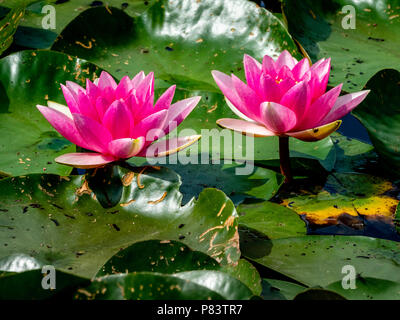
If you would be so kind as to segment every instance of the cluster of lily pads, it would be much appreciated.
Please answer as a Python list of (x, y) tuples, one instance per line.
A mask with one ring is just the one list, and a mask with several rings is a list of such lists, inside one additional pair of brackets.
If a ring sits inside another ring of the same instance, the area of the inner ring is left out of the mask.
[[(0, 298), (139, 299), (369, 299), (398, 299), (400, 290), (398, 216), (399, 107), (397, 98), (400, 84), (398, 42), (393, 36), (400, 25), (397, 1), (386, 0), (384, 9), (369, 3), (353, 3), (357, 13), (357, 29), (342, 29), (344, 0), (330, 0), (330, 6), (314, 0), (301, 1), (283, 0), (281, 12), (272, 12), (248, 0), (180, 1), (156, 0), (64, 1), (4, 0), (0, 7)], [(50, 265), (57, 270), (56, 290), (44, 290), (42, 267)], [(56, 29), (43, 29), (44, 6), (51, 4), (56, 10)], [(349, 265), (357, 272), (356, 289), (346, 290), (342, 280)], [(191, 155), (191, 159), (210, 159), (209, 163), (175, 163), (167, 161), (175, 153)], [(213, 133), (212, 143), (227, 135), (231, 138), (207, 145), (198, 143), (204, 128)], [(252, 161), (255, 170), (247, 175), (235, 175), (243, 161)], [(245, 144), (237, 145), (236, 132), (247, 136)], [(236, 152), (251, 143), (253, 154)], [(167, 160), (160, 165), (151, 163), (154, 158)], [(186, 136), (179, 133), (190, 129), (193, 134)]]

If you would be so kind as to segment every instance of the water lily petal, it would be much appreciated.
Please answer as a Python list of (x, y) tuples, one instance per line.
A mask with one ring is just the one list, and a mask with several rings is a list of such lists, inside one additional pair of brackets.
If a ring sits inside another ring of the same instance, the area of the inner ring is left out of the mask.
[[(278, 83), (278, 86), (281, 92), (281, 99), (284, 93), (285, 93), (294, 86), (296, 85), (296, 81), (294, 79), (290, 78), (286, 78), (284, 79)], [(279, 99), (278, 103), (280, 101)]]
[(154, 94), (149, 97), (148, 97), (146, 101), (142, 102), (136, 97), (132, 94), (130, 101), (131, 108), (130, 109), (136, 123), (140, 122), (142, 120), (152, 114), (157, 112), (154, 108)]
[(136, 139), (126, 138), (114, 140), (109, 143), (108, 148), (109, 152), (115, 157), (121, 159), (126, 159), (132, 157), (136, 155), (141, 151), (145, 144), (145, 138), (143, 137), (139, 137)]
[(107, 110), (110, 105), (110, 104), (107, 99), (106, 100), (103, 96), (99, 96), (96, 100), (95, 106), (100, 120), (102, 120)]
[(304, 116), (301, 120), (296, 129), (301, 130), (312, 128), (319, 125), (320, 121), (328, 114), (334, 105), (341, 91), (342, 83), (327, 92), (321, 96), (314, 102), (308, 107), (304, 114)]
[(338, 98), (336, 102), (331, 110), (326, 117), (322, 119), (321, 124), (325, 124), (341, 118), (347, 114), (363, 101), (371, 90), (364, 90), (358, 92), (347, 94)]
[(130, 137), (132, 119), (131, 121), (131, 114), (128, 109), (125, 103), (121, 100), (117, 100), (113, 102), (104, 115), (102, 122), (103, 124), (108, 130), (112, 134), (113, 139), (117, 139)]
[(262, 68), (263, 66), (263, 71), (264, 73), (269, 75), (273, 78), (275, 79), (277, 75), (277, 67), (274, 60), (269, 56), (267, 55), (265, 55), (263, 59)]
[(237, 77), (234, 75), (232, 75), (232, 82), (237, 93), (246, 109), (247, 112), (245, 114), (256, 121), (260, 121), (261, 117), (260, 116), (260, 104), (262, 101), (258, 94), (251, 88), (244, 83)]
[(75, 97), (75, 93), (74, 95), (67, 87), (62, 84), (61, 85), (62, 91), (67, 104), (72, 114), (73, 113), (80, 113), (79, 106)]
[(180, 137), (175, 137), (168, 140), (164, 140), (158, 141), (150, 146), (143, 152), (139, 156), (152, 158), (155, 157), (164, 157), (175, 153), (188, 147), (200, 139), (202, 135), (192, 135), (194, 136)]
[(317, 66), (313, 65), (311, 69), (312, 76), (310, 82), (311, 91), (313, 94), (312, 99), (313, 101), (324, 93), (326, 90), (329, 78), (330, 71), (331, 65), (331, 59), (329, 58), (320, 62)]
[(311, 71), (313, 71), (319, 67), (326, 59), (324, 58), (322, 58), (313, 64), (312, 65), (310, 68)]
[(307, 82), (303, 81), (295, 85), (285, 93), (281, 99), (280, 104), (285, 106), (292, 110), (296, 114), (296, 118), (300, 119), (304, 115), (305, 111), (309, 106), (311, 102), (311, 95), (310, 88)]
[(152, 142), (160, 137), (165, 135), (163, 128), (167, 118), (168, 110), (162, 110), (152, 114), (140, 121), (131, 131), (131, 137), (136, 138), (141, 136), (146, 138), (146, 143)]
[(293, 74), (291, 70), (288, 66), (284, 65), (279, 71), (277, 76), (278, 80), (282, 81), (283, 79), (287, 79), (287, 78), (295, 80)]
[(93, 106), (87, 94), (83, 91), (79, 91), (77, 94), (77, 100), (79, 107), (80, 113), (87, 116), (88, 117), (92, 118), (94, 120), (99, 121), (99, 117), (95, 106)]
[(292, 73), (294, 77), (297, 81), (301, 81), (304, 76), (310, 69), (310, 64), (308, 59), (306, 57), (296, 64), (292, 71)]
[(260, 83), (260, 78), (262, 71), (262, 66), (257, 60), (250, 56), (246, 54), (245, 53), (243, 64), (244, 62), (245, 75), (247, 83), (247, 85), (255, 90), (258, 90), (260, 86), (259, 81)]
[(132, 80), (133, 89), (134, 88), (136, 89), (139, 85), (145, 78), (145, 73), (142, 71), (140, 71)]
[(57, 163), (75, 167), (77, 168), (86, 169), (101, 167), (116, 160), (114, 157), (97, 153), (70, 153), (57, 157), (55, 160)]
[(157, 112), (164, 109), (168, 109), (169, 108), (171, 104), (175, 93), (176, 85), (172, 85), (174, 86), (169, 87), (159, 98), (154, 106), (154, 112)]
[(125, 99), (131, 91), (133, 88), (132, 82), (129, 77), (130, 76), (124, 76), (119, 83), (115, 91), (115, 98), (118, 99)]
[(73, 120), (72, 120), (67, 116), (63, 113), (55, 109), (43, 106), (37, 105), (38, 109), (46, 119), (54, 128), (58, 132), (65, 138), (74, 144), (87, 149), (90, 149), (89, 146), (83, 138), (77, 129)]
[(215, 71), (212, 71), (212, 75), (215, 81), (225, 97), (235, 106), (237, 110), (238, 110), (248, 118), (252, 118), (252, 114), (251, 113), (246, 107), (246, 106), (240, 98), (237, 93), (234, 87), (232, 80), (232, 78), (225, 74), (221, 72), (217, 71), (213, 70)]
[(297, 61), (287, 50), (284, 50), (279, 56), (275, 64), (276, 65), (278, 70), (280, 70), (283, 66), (287, 66), (288, 68), (292, 70), (298, 62)]
[(117, 84), (112, 76), (108, 73), (104, 71), (102, 71), (98, 81), (98, 87), (102, 90), (109, 89), (109, 88), (115, 91), (117, 87)]
[(257, 137), (265, 137), (277, 135), (275, 133), (269, 130), (262, 125), (257, 123), (245, 121), (244, 120), (227, 118), (217, 119), (217, 124), (227, 129), (233, 130), (239, 132), (243, 134), (251, 135)]
[(66, 81), (66, 86), (72, 93), (76, 95), (80, 92), (85, 92), (85, 88), (84, 90), (81, 86), (74, 82), (70, 81)]
[(151, 72), (141, 81), (136, 90), (136, 95), (139, 101), (143, 102), (147, 100), (148, 98), (154, 94), (154, 74), (155, 73)]
[(196, 96), (194, 97), (188, 98), (177, 102), (170, 106), (167, 116), (166, 120), (162, 129), (167, 134), (176, 127), (189, 115), (199, 102), (201, 100), (201, 96)]
[(96, 151), (101, 153), (105, 153), (108, 149), (108, 143), (112, 140), (112, 136), (108, 129), (96, 121), (86, 116), (81, 114), (77, 114), (73, 113), (74, 122), (78, 131), (88, 145), (88, 149)]
[(278, 134), (287, 132), (294, 128), (297, 122), (297, 118), (295, 113), (289, 108), (280, 104), (272, 102), (265, 102), (261, 104), (261, 108), (263, 116), (263, 122), (266, 127), (270, 130)]
[(69, 108), (66, 106), (49, 100), (47, 103), (48, 107), (54, 110), (58, 111), (62, 113), (72, 120), (72, 115)]
[(99, 88), (92, 82), (88, 79), (86, 79), (86, 93), (88, 96), (93, 106), (95, 106), (97, 98), (101, 95), (101, 92)]
[(104, 71), (103, 71), (100, 76), (98, 83), (98, 86), (101, 91), (102, 96), (106, 99), (111, 103), (115, 98), (115, 91), (117, 87), (117, 85), (115, 81), (111, 75)]
[(260, 86), (262, 93), (262, 97), (264, 101), (278, 102), (279, 103), (282, 97), (282, 94), (281, 85), (277, 83), (276, 79), (271, 77), (270, 75), (262, 74), (261, 77), (260, 82)]
[(332, 122), (315, 128), (301, 131), (286, 133), (288, 136), (296, 138), (300, 140), (308, 142), (317, 141), (325, 138), (335, 131), (340, 127), (342, 121), (341, 120), (337, 120), (337, 121)]
[(255, 122), (255, 121), (249, 118), (242, 113), (229, 101), (227, 97), (224, 97), (226, 102), (228, 106), (232, 111), (234, 113), (239, 117), (244, 120), (251, 122)]

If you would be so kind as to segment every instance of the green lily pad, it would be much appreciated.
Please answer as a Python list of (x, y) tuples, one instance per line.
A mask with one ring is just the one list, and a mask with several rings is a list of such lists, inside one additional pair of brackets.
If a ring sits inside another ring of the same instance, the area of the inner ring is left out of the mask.
[[(193, 196), (197, 197), (204, 188), (217, 188), (225, 193), (235, 204), (239, 204), (246, 198), (255, 198), (267, 200), (273, 197), (279, 189), (283, 182), (283, 176), (277, 172), (249, 164), (240, 164), (222, 160), (210, 160), (208, 154), (192, 157), (193, 161), (187, 164), (170, 164), (170, 158), (160, 159), (161, 166), (170, 168), (179, 174), (182, 179), (181, 191), (184, 196), (183, 203), (188, 202)], [(128, 161), (137, 165), (145, 165), (147, 161), (143, 158), (134, 158)], [(206, 159), (211, 164), (202, 164), (202, 158)], [(181, 154), (177, 157), (181, 157), (184, 150)], [(244, 168), (248, 165), (248, 170)]]
[(38, 0), (5, 0), (1, 3), (2, 5), (3, 6), (9, 8), (14, 9), (27, 6), (33, 3)]
[[(328, 1), (309, 0), (303, 1), (283, 0), (283, 10), (288, 23), (290, 33), (298, 40), (308, 53), (314, 62), (323, 57), (332, 57), (332, 68), (330, 82), (333, 86), (344, 82), (343, 89), (347, 91), (360, 90), (372, 75), (384, 68), (398, 68), (400, 64), (400, 43), (397, 35), (400, 31), (400, 8), (397, 0), (383, 0), (378, 2), (338, 0)], [(345, 29), (349, 23), (350, 13), (355, 21), (355, 28)], [(345, 5), (351, 5), (355, 12), (346, 11)]]
[(222, 271), (227, 273), (239, 280), (252, 290), (253, 294), (260, 297), (262, 291), (261, 280), (260, 275), (257, 270), (248, 260), (244, 259), (240, 259), (236, 266), (231, 265), (227, 265), (222, 268)]
[(71, 172), (71, 168), (56, 164), (53, 159), (62, 154), (75, 151), (75, 146), (58, 134), (36, 108), (37, 104), (46, 105), (46, 98), (62, 103), (63, 99), (60, 84), (68, 80), (74, 81), (81, 84), (85, 77), (94, 77), (99, 70), (96, 66), (83, 60), (74, 58), (57, 52), (43, 51), (23, 51), (8, 56), (0, 60), (0, 151), (1, 155), (0, 162), (0, 170), (5, 175), (23, 175), (31, 173), (51, 173), (63, 175), (67, 175)]
[(35, 300), (46, 299), (65, 294), (65, 292), (75, 290), (80, 285), (84, 286), (90, 283), (89, 279), (87, 279), (70, 274), (55, 269), (55, 281), (56, 289), (44, 289), (42, 286), (42, 280), (47, 284), (47, 280), (43, 278), (46, 274), (46, 272), (42, 273), (42, 269), (38, 269), (17, 273), (8, 273), (0, 275), (0, 299), (5, 300)]
[[(286, 49), (296, 56), (301, 57), (293, 41), (282, 23), (269, 12), (253, 3), (239, 0), (225, 1), (221, 0), (215, 1), (210, 0), (194, 1), (188, 0), (177, 2), (163, 0), (157, 2), (139, 17), (133, 18), (117, 8), (110, 8), (111, 13), (104, 8), (93, 8), (82, 13), (65, 28), (53, 46), (53, 50), (61, 51), (90, 60), (109, 71), (115, 76), (119, 78), (127, 74), (135, 74), (141, 70), (148, 72), (156, 70), (159, 78), (188, 88), (203, 89), (216, 91), (217, 87), (211, 76), (211, 70), (216, 69), (226, 72), (234, 72), (243, 75), (242, 61), (244, 52), (260, 59), (266, 54), (275, 55)], [(99, 25), (98, 20), (104, 22)]]
[(24, 8), (18, 8), (9, 11), (7, 15), (2, 19), (0, 21), (0, 55), (11, 45), (13, 41), (13, 37), (16, 31), (21, 19), (24, 15)]
[[(206, 253), (223, 265), (236, 263), (240, 255), (236, 213), (233, 204), (222, 192), (215, 189), (205, 189), (198, 198), (181, 207), (180, 178), (173, 172), (164, 168), (155, 169), (149, 168), (131, 169), (118, 168), (112, 172), (120, 178), (119, 200), (115, 195), (110, 195), (103, 181), (99, 187), (90, 175), (65, 177), (36, 174), (0, 180), (0, 213), (1, 243), (0, 258), (3, 259), (11, 255), (20, 254), (29, 255), (41, 263), (53, 265), (59, 270), (87, 277), (93, 277), (103, 264), (118, 251), (134, 243), (147, 240), (179, 240), (194, 250)], [(103, 197), (112, 201), (113, 207), (102, 207), (98, 199)]]
[(337, 293), (333, 291), (328, 290), (319, 288), (312, 288), (308, 289), (304, 290), (306, 291), (301, 292), (294, 297), (294, 300), (346, 300), (344, 297)]
[(197, 251), (193, 251), (185, 245), (176, 241), (168, 241), (152, 240), (148, 241), (136, 243), (119, 252), (110, 259), (101, 269), (98, 273), (96, 277), (118, 273), (147, 272), (155, 272), (169, 274), (186, 271), (199, 270), (218, 270), (220, 267), (216, 260), (201, 252)]
[(400, 107), (399, 103), (400, 95), (400, 72), (396, 70), (382, 70), (372, 77), (365, 86), (371, 90), (365, 101), (357, 108), (353, 112), (355, 115), (363, 124), (367, 129), (372, 142), (376, 150), (386, 167), (393, 174), (399, 177), (398, 170), (400, 167), (400, 144), (399, 140), (400, 130)]
[[(224, 272), (240, 281), (253, 290), (253, 294), (258, 295), (261, 293), (261, 279), (256, 269), (251, 263), (241, 258), (236, 265), (225, 265), (221, 267), (217, 261), (204, 253), (192, 250), (181, 242), (165, 240), (163, 241), (155, 240), (151, 240), (133, 244), (127, 248), (118, 252), (101, 268), (95, 277), (100, 277), (113, 274), (122, 273), (153, 272), (167, 274), (173, 274), (183, 272), (201, 270), (211, 270)], [(207, 278), (213, 275), (207, 273)], [(242, 288), (241, 284), (236, 286)], [(225, 274), (222, 278), (226, 278)], [(230, 283), (233, 280), (229, 279)]]
[(356, 288), (343, 289), (342, 282), (336, 282), (326, 286), (326, 289), (336, 292), (340, 294), (346, 298), (352, 300), (400, 300), (400, 283), (391, 281), (367, 277), (365, 279), (362, 274), (357, 277), (355, 282)]
[(90, 286), (78, 289), (74, 297), (81, 300), (166, 300), (222, 300), (225, 298), (216, 292), (211, 290), (205, 286), (171, 275), (146, 272), (140, 272), (140, 273), (112, 275), (101, 278), (95, 279)]
[[(24, 1), (5, 0), (0, 4), (8, 8), (18, 8), (24, 5), (27, 6), (24, 18), (19, 27), (15, 36), (15, 41), (18, 45), (26, 48), (43, 49), (50, 48), (56, 38), (67, 25), (80, 14), (84, 11), (91, 8), (99, 6), (106, 7), (113, 7), (121, 9), (127, 14), (134, 17), (139, 15), (152, 5), (155, 0), (142, 1), (144, 0), (112, 0), (97, 2), (85, 0), (64, 1), (48, 0), (43, 1), (33, 0)], [(55, 10), (55, 23), (54, 28), (44, 29), (42, 23), (49, 23), (49, 18), (47, 5), (51, 5)]]
[(257, 257), (252, 251), (250, 257), (242, 248), (242, 254), (258, 263), (293, 279), (309, 287), (319, 286), (324, 287), (334, 282), (341, 281), (345, 275), (342, 271), (344, 266), (349, 265), (353, 266), (358, 274), (365, 278), (372, 277), (395, 282), (400, 282), (400, 244), (394, 241), (355, 236), (351, 237), (341, 236), (302, 236), (304, 237), (279, 239), (265, 241), (262, 248), (260, 244)]
[(394, 220), (394, 223), (398, 234), (399, 233), (400, 235), (400, 205), (399, 203), (396, 209)]
[(265, 201), (265, 202), (250, 204), (241, 204), (237, 209), (239, 216), (239, 228), (246, 229), (255, 230), (265, 235), (270, 239), (274, 239), (292, 237), (297, 237), (306, 234), (306, 226), (297, 213), (292, 210), (271, 202)]
[(263, 278), (262, 281), (262, 295), (263, 299), (268, 300), (293, 300), (296, 295), (308, 288), (305, 287), (291, 282), (273, 279), (269, 279)]
[(253, 295), (251, 290), (240, 281), (233, 277), (225, 273), (217, 271), (195, 270), (197, 271), (193, 271), (181, 272), (173, 275), (183, 280), (189, 281), (206, 287), (213, 291), (218, 293), (226, 299), (231, 300), (246, 300), (250, 299)]
[(335, 164), (334, 168), (335, 172), (348, 173), (356, 173), (354, 172), (364, 173), (373, 172), (377, 170), (377, 168), (373, 166), (377, 164), (377, 156), (372, 145), (360, 141), (356, 139), (351, 138), (341, 135), (337, 133), (331, 134), (331, 138), (335, 146)]

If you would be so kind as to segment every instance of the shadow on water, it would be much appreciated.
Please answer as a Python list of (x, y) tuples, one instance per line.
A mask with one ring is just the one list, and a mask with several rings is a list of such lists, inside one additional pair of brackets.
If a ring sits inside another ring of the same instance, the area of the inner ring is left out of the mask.
[(362, 125), (360, 121), (351, 114), (349, 114), (342, 118), (342, 123), (339, 129), (338, 128), (338, 132), (350, 138), (355, 138), (367, 143), (371, 144), (371, 141), (367, 132), (366, 128)]
[(337, 224), (333, 225), (319, 225), (307, 223), (307, 234), (312, 235), (336, 235), (359, 236), (364, 236), (391, 240), (400, 242), (400, 236), (397, 231), (392, 219), (388, 217), (378, 216), (364, 216), (366, 215), (352, 216), (347, 214), (343, 214), (338, 217)]

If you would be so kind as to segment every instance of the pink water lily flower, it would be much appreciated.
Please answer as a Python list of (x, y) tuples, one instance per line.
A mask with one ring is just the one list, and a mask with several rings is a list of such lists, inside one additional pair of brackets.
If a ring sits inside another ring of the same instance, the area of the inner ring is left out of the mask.
[(127, 75), (117, 84), (108, 72), (102, 72), (99, 78), (92, 82), (86, 79), (86, 89), (75, 83), (67, 81), (66, 86), (61, 85), (67, 106), (52, 102), (48, 102), (48, 107), (38, 105), (37, 108), (56, 130), (69, 141), (83, 148), (95, 152), (69, 153), (56, 158), (56, 162), (80, 168), (92, 168), (101, 166), (120, 159), (126, 159), (134, 156), (151, 157), (165, 156), (183, 149), (198, 140), (200, 136), (183, 137), (157, 141), (182, 122), (199, 102), (201, 97), (194, 97), (179, 101), (171, 105), (176, 86), (170, 86), (154, 104), (154, 74), (150, 73), (146, 76), (143, 71), (139, 73), (131, 80)]
[(340, 119), (361, 103), (368, 94), (368, 90), (347, 94), (339, 97), (342, 88), (341, 84), (326, 92), (331, 65), (330, 58), (322, 59), (311, 66), (306, 57), (299, 62), (285, 49), (275, 61), (267, 54), (263, 59), (262, 64), (248, 55), (244, 55), (244, 66), (247, 85), (234, 75), (230, 76), (215, 70), (212, 74), (217, 84), (226, 98), (228, 104), (232, 111), (244, 120), (223, 118), (216, 122), (223, 127), (244, 133), (265, 137), (269, 136), (292, 137), (305, 141), (313, 141), (323, 139), (339, 128), (341, 123)]

